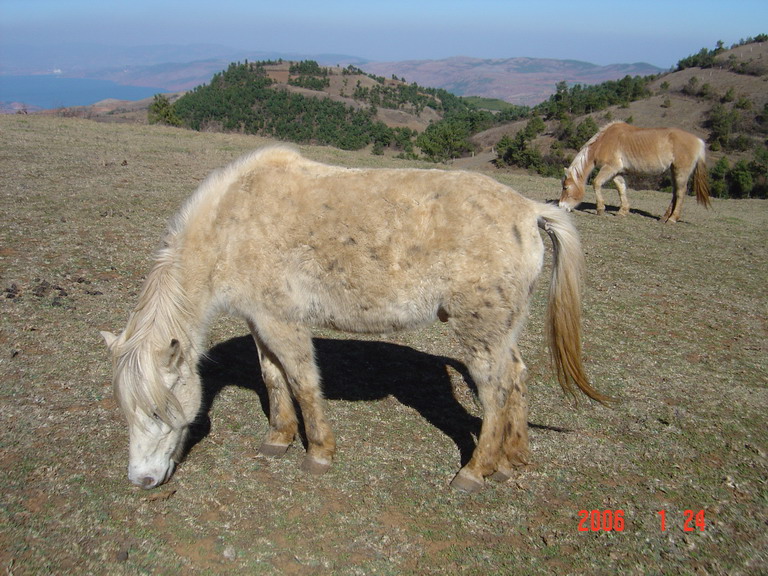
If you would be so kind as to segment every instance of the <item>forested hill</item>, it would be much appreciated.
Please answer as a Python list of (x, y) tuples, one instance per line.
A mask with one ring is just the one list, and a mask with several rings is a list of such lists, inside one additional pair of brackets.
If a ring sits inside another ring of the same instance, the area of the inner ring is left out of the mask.
[(336, 146), (345, 149), (359, 149), (371, 145), (375, 154), (389, 148), (404, 155), (415, 156), (414, 144), (426, 155), (436, 160), (457, 156), (470, 151), (468, 136), (500, 122), (510, 121), (529, 112), (525, 107), (506, 105), (504, 111), (496, 114), (480, 110), (468, 101), (441, 89), (426, 88), (394, 78), (388, 79), (369, 75), (354, 67), (323, 67), (312, 61), (294, 62), (267, 61), (234, 63), (224, 71), (215, 75), (209, 83), (196, 88), (172, 103), (166, 97), (158, 95), (149, 110), (150, 121), (182, 126), (197, 130), (218, 130), (251, 133), (294, 142)]

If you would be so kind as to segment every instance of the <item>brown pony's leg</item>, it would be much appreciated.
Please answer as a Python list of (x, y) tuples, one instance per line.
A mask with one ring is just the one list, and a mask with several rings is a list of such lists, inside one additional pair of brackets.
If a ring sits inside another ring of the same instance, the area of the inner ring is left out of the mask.
[(298, 429), (298, 422), (289, 388), (282, 371), (276, 359), (261, 339), (252, 325), (251, 332), (257, 347), (262, 375), (268, 393), (269, 403), (269, 416), (270, 426), (259, 452), (267, 456), (276, 457), (282, 456), (293, 441)]
[(618, 171), (606, 164), (601, 167), (598, 172), (593, 181), (593, 186), (596, 198), (596, 211), (599, 216), (605, 213), (605, 205), (602, 193), (602, 188), (603, 184), (614, 177)]
[[(288, 385), (302, 412), (309, 451), (301, 467), (312, 474), (321, 474), (328, 470), (332, 462), (336, 447), (334, 436), (324, 416), (324, 399), (321, 392), (319, 372), (315, 363), (313, 346), (310, 331), (304, 327), (267, 320), (257, 324), (256, 331), (258, 338), (266, 347)], [(275, 400), (279, 411), (284, 417), (288, 412), (288, 399), (284, 393), (283, 380), (272, 380), (277, 382)], [(291, 425), (286, 426), (284, 422), (277, 422), (275, 428), (277, 438), (286, 438), (291, 431)], [(273, 401), (272, 394), (269, 402)]]
[(669, 207), (662, 218), (663, 222), (675, 223), (680, 219), (682, 208), (687, 189), (688, 181), (690, 174), (693, 170), (693, 166), (689, 172), (679, 170), (673, 164), (672, 169), (672, 177), (674, 185), (673, 197)]
[(623, 177), (618, 175), (613, 178), (613, 182), (615, 183), (618, 190), (619, 197), (620, 201), (620, 208), (617, 215), (620, 216), (625, 216), (629, 213), (630, 207), (626, 193), (626, 185), (625, 181)]

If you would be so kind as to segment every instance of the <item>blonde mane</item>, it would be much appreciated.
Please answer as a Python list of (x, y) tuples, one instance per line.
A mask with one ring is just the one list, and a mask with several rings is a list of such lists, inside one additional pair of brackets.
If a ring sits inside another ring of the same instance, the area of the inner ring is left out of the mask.
[[(153, 358), (152, 351), (169, 349), (172, 341), (183, 339), (183, 348), (198, 348), (198, 344), (188, 332), (193, 315), (190, 304), (180, 279), (180, 253), (185, 241), (186, 232), (198, 216), (209, 217), (235, 181), (255, 166), (267, 163), (274, 165), (294, 163), (302, 157), (290, 147), (278, 145), (261, 149), (246, 155), (229, 165), (210, 174), (169, 222), (168, 233), (142, 288), (137, 305), (130, 317), (121, 342), (117, 344), (115, 364), (121, 378), (115, 382), (115, 393), (126, 414), (135, 414), (137, 410), (149, 415), (155, 415), (170, 425), (181, 412), (177, 399), (162, 381), (162, 377), (157, 368), (157, 359)], [(202, 351), (196, 350), (195, 357), (202, 356)]]
[(615, 121), (607, 124), (591, 137), (581, 148), (570, 165), (568, 169), (574, 179), (580, 182), (589, 175), (584, 173), (589, 164), (592, 153), (591, 147), (595, 142), (609, 127), (619, 122)]
[(127, 415), (134, 414), (138, 410), (149, 415), (155, 415), (165, 422), (172, 424), (176, 416), (181, 414), (181, 408), (162, 380), (162, 376), (156, 368), (157, 363), (153, 351), (168, 349), (174, 339), (186, 336), (187, 321), (191, 316), (190, 308), (183, 288), (178, 278), (178, 266), (174, 248), (169, 242), (173, 237), (169, 235), (164, 248), (158, 253), (155, 264), (149, 273), (142, 289), (137, 306), (129, 318), (122, 341), (117, 344), (115, 359), (116, 371), (121, 376), (114, 383), (116, 397)]
[(156, 344), (167, 345), (172, 338), (183, 335), (191, 317), (190, 305), (180, 280), (180, 254), (185, 242), (185, 232), (197, 216), (201, 215), (209, 218), (233, 183), (267, 154), (291, 162), (300, 155), (287, 146), (272, 146), (254, 152), (209, 175), (182, 207), (171, 219), (163, 245), (155, 257), (155, 264), (148, 274), (137, 304), (126, 329), (126, 346), (152, 338)]

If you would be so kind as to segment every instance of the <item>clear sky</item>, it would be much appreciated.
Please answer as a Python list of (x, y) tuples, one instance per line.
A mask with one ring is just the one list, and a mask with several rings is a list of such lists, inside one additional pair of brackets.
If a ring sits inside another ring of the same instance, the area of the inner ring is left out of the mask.
[(412, 59), (438, 59), (453, 56), (504, 58), (523, 56), (581, 60), (599, 64), (647, 62), (667, 69), (701, 48), (714, 48), (719, 39), (727, 45), (768, 31), (768, 0), (283, 0), (0, 0), (0, 42), (33, 45), (64, 43), (95, 43), (126, 46), (161, 44), (219, 44), (239, 49), (307, 54), (344, 54), (380, 61)]

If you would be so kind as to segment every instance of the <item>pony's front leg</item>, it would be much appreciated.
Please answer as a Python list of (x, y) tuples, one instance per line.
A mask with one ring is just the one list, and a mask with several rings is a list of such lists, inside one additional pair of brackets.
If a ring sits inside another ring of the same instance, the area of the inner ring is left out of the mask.
[[(302, 412), (307, 442), (307, 455), (302, 465), (303, 469), (314, 474), (321, 474), (328, 470), (332, 462), (336, 447), (334, 436), (324, 416), (324, 400), (320, 387), (320, 379), (319, 372), (315, 363), (313, 346), (310, 331), (301, 326), (278, 322), (270, 319), (260, 322), (256, 327), (257, 336), (266, 346), (288, 385)], [(291, 432), (290, 428), (274, 428), (274, 433)], [(283, 406), (282, 397), (279, 404)]]
[(595, 185), (594, 189), (596, 200), (596, 215), (603, 215), (605, 211), (605, 205), (604, 200), (602, 194), (601, 186)]
[(596, 211), (597, 215), (602, 215), (605, 211), (605, 204), (602, 193), (602, 187), (607, 181), (612, 179), (616, 174), (618, 172), (608, 165), (604, 165), (598, 172), (593, 181), (593, 187), (596, 198)]
[(619, 216), (625, 216), (629, 214), (630, 207), (626, 193), (626, 184), (625, 180), (622, 176), (618, 175), (613, 178), (613, 182), (614, 182), (617, 188), (620, 201), (620, 208), (617, 214)]

